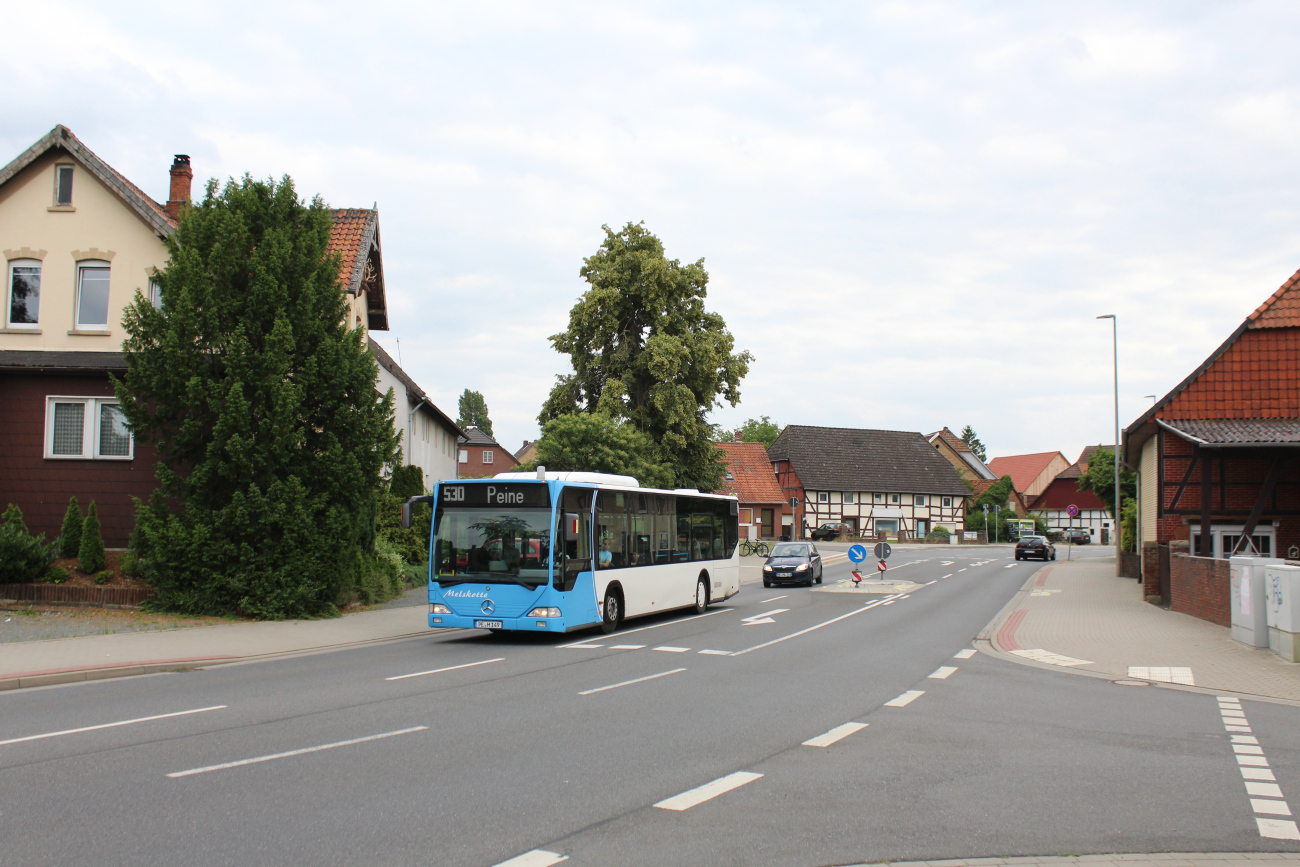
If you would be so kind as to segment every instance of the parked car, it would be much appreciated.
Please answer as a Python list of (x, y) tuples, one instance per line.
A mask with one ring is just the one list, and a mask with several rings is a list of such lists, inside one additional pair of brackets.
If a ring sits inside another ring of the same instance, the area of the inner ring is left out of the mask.
[(811, 531), (810, 535), (813, 540), (829, 541), (838, 538), (843, 528), (840, 524), (832, 522), (828, 522)]
[(1076, 528), (1067, 531), (1066, 536), (1067, 541), (1077, 544), (1089, 544), (1092, 540), (1090, 532), (1086, 529)]
[(762, 570), (764, 588), (780, 583), (805, 584), (809, 586), (822, 583), (822, 560), (815, 546), (808, 542), (783, 542), (775, 545)]
[(1032, 557), (1040, 558), (1044, 560), (1055, 560), (1056, 556), (1055, 546), (1043, 536), (1023, 536), (1017, 544), (1015, 551), (1015, 560), (1023, 560)]

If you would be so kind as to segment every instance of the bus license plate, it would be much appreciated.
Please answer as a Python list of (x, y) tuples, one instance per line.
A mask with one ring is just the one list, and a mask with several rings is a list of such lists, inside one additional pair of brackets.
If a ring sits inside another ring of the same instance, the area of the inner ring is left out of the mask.
[(499, 629), (503, 628), (503, 621), (497, 620), (475, 620), (475, 628), (495, 629)]

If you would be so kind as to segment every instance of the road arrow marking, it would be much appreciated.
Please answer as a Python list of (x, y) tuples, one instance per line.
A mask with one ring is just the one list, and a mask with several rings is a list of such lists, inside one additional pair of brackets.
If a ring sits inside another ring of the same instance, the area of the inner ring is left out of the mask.
[(954, 561), (941, 561), (939, 565), (943, 566), (954, 565)]
[(774, 609), (774, 610), (751, 616), (742, 620), (742, 625), (754, 625), (764, 623), (775, 623), (771, 616), (789, 611), (789, 609)]

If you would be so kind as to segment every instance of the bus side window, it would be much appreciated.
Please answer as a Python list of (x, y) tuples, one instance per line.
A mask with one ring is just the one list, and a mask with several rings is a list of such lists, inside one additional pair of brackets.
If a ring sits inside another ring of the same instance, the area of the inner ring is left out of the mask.
[[(575, 488), (565, 488), (562, 495), (562, 511), (558, 519), (562, 522), (564, 565), (562, 575), (557, 573), (555, 581), (557, 590), (570, 590), (575, 586), (578, 574), (592, 569), (591, 522), (592, 491)], [(578, 526), (576, 539), (569, 539), (569, 523), (574, 516)]]

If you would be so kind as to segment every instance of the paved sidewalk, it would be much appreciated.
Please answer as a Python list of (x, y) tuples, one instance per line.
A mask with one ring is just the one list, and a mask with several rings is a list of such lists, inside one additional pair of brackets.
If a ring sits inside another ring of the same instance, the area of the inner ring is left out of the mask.
[(1062, 867), (1066, 865), (1080, 865), (1084, 867), (1256, 867), (1261, 864), (1270, 867), (1300, 867), (1300, 855), (1287, 853), (1161, 853), (1157, 854), (1125, 854), (1043, 857), (987, 858), (976, 859), (880, 863), (852, 865), (848, 867), (1015, 867), (1019, 865), (1037, 865), (1041, 867)]
[(1183, 614), (1171, 612), (1143, 601), (1136, 581), (1116, 577), (1113, 557), (1045, 564), (981, 635), (998, 655), (1028, 663), (1053, 665), (1113, 677), (1190, 685), (1204, 689), (1300, 702), (1300, 664), (1288, 663), (1266, 649), (1251, 649), (1231, 639), (1229, 629)]

